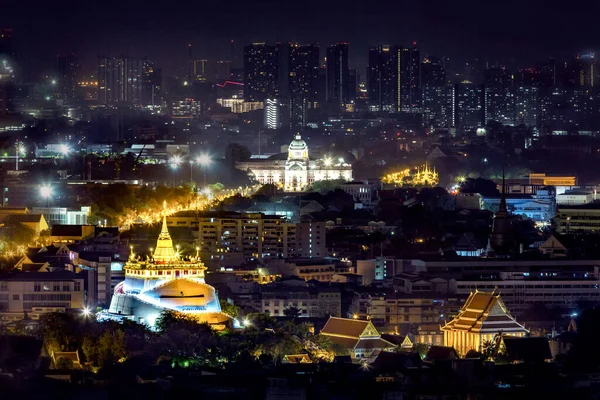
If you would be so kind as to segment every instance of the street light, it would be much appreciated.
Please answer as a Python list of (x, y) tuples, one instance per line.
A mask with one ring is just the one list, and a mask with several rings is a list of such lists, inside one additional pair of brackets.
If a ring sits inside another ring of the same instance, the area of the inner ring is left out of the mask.
[(58, 150), (63, 156), (67, 156), (70, 152), (71, 150), (69, 146), (65, 144), (63, 144), (59, 146)]
[(205, 188), (206, 186), (206, 168), (212, 164), (212, 160), (210, 156), (209, 155), (204, 153), (197, 157), (196, 161), (203, 167), (204, 183)]
[(47, 185), (44, 185), (40, 187), (40, 194), (42, 198), (46, 199), (46, 207), (49, 208), (49, 200), (52, 194), (52, 190), (51, 186)]

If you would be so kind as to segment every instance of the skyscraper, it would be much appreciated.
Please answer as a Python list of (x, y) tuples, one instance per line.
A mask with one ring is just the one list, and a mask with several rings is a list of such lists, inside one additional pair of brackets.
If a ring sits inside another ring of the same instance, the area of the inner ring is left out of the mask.
[(484, 85), (465, 83), (455, 84), (453, 95), (453, 105), (454, 109), (453, 116), (453, 126), (465, 131), (474, 130), (485, 125), (485, 89)]
[(79, 71), (79, 64), (78, 57), (74, 54), (60, 54), (55, 56), (55, 77), (57, 85), (57, 90), (56, 92), (58, 97), (64, 99), (75, 99), (77, 96), (77, 75)]
[(316, 44), (305, 45), (291, 44), (289, 51), (289, 91), (291, 97), (301, 97), (306, 99), (311, 108), (316, 106), (318, 90), (319, 66), (319, 46)]
[(99, 57), (98, 72), (98, 99), (101, 104), (112, 105), (123, 104), (132, 105), (138, 107), (142, 107), (142, 94), (143, 76), (144, 65), (149, 65), (147, 61), (125, 57)]
[(380, 111), (397, 112), (398, 84), (398, 66), (397, 62), (398, 50), (396, 46), (379, 46), (371, 46), (369, 49), (369, 55), (367, 73), (367, 82), (369, 102), (369, 109), (376, 112)]
[(288, 69), (288, 82), (290, 105), (290, 127), (292, 128), (305, 126), (307, 121), (307, 110), (317, 107), (319, 72), (319, 48), (317, 44), (303, 45), (289, 44)]
[(399, 68), (398, 93), (398, 111), (409, 112), (419, 112), (421, 108), (421, 95), (420, 68), (421, 64), (420, 57), (420, 53), (415, 42), (411, 48), (402, 47), (398, 49), (398, 64)]
[(421, 66), (422, 107), (423, 111), (423, 126), (431, 129), (452, 127), (453, 114), (452, 113), (452, 102), (454, 90), (454, 86), (448, 83), (444, 66), (442, 60), (436, 57), (428, 56), (423, 59)]
[(246, 101), (264, 101), (268, 98), (277, 98), (279, 94), (279, 46), (266, 45), (265, 43), (254, 43), (244, 47), (244, 97)]
[(348, 53), (349, 47), (348, 43), (338, 43), (327, 48), (326, 79), (326, 101), (333, 104), (344, 105), (349, 102), (349, 70)]
[(156, 69), (153, 63), (148, 60), (143, 60), (141, 67), (141, 76), (142, 80), (141, 89), (141, 106), (154, 108), (161, 105), (161, 97), (162, 75), (160, 69)]

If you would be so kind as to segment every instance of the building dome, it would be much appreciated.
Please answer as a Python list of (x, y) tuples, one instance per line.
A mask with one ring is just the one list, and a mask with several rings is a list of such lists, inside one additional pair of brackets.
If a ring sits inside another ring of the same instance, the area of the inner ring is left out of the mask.
[(305, 141), (301, 139), (301, 136), (302, 135), (298, 134), (294, 137), (296, 138), (291, 142), (289, 146), (289, 150), (303, 150), (307, 149), (307, 145)]
[(302, 139), (300, 134), (297, 134), (294, 140), (290, 144), (288, 148), (288, 159), (308, 159), (308, 148), (306, 142)]

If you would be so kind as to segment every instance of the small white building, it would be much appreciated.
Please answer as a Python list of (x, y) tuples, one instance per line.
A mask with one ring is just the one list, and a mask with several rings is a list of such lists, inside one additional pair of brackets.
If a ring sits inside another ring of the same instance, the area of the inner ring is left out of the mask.
[(596, 198), (596, 190), (580, 190), (570, 190), (556, 196), (557, 204), (562, 205), (582, 205), (592, 203)]

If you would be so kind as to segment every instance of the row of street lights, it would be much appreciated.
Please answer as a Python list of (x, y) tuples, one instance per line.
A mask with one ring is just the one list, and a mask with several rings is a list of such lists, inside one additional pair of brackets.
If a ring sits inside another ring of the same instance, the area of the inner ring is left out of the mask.
[[(193, 184), (193, 166), (195, 163), (201, 165), (203, 168), (203, 178), (204, 186), (206, 186), (206, 169), (211, 165), (213, 160), (211, 158), (208, 154), (200, 154), (195, 160), (190, 158), (188, 161), (190, 166), (190, 183)], [(183, 157), (178, 155), (174, 155), (169, 161), (169, 165), (171, 169), (176, 170), (184, 161)]]

